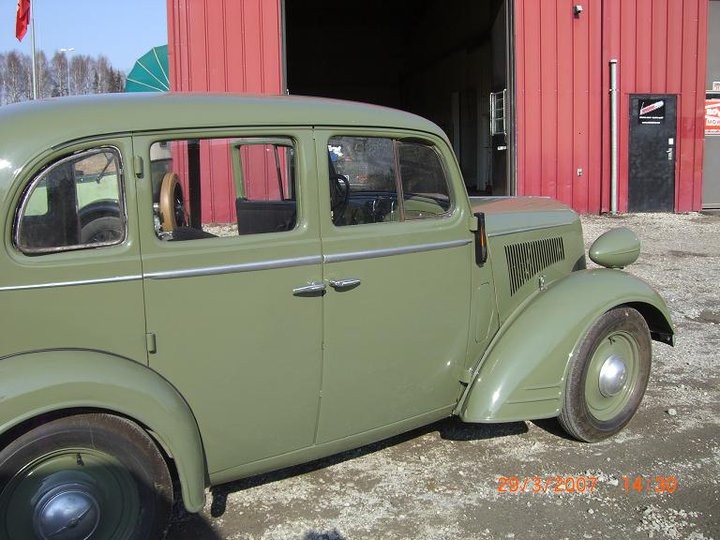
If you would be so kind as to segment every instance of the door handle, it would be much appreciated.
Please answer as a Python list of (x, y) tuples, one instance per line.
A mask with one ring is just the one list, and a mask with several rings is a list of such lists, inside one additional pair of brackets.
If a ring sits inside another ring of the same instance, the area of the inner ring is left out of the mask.
[(326, 288), (325, 284), (322, 282), (315, 281), (303, 286), (298, 287), (293, 289), (293, 294), (296, 296), (312, 296), (322, 294), (325, 292)]
[(348, 278), (350, 279), (330, 280), (329, 283), (330, 285), (337, 290), (346, 290), (354, 288), (361, 284), (361, 279)]

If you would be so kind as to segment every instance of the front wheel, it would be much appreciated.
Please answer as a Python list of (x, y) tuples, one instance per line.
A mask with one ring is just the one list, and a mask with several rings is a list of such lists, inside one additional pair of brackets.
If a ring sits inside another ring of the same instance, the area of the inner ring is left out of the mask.
[(559, 417), (560, 423), (567, 433), (582, 441), (595, 442), (616, 434), (628, 423), (638, 409), (647, 385), (651, 364), (651, 343), (649, 329), (642, 315), (633, 308), (621, 307), (608, 311), (594, 322), (572, 356), (567, 379), (564, 402)]
[(151, 438), (135, 424), (125, 419), (105, 414), (82, 414), (48, 422), (27, 432), (0, 451), (0, 537), (10, 540), (133, 540), (163, 538), (172, 505), (172, 482), (166, 463)]

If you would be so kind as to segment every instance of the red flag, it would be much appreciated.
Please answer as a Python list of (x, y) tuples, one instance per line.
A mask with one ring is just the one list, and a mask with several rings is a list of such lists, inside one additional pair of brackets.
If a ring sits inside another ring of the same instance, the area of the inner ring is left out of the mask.
[(30, 19), (30, 0), (18, 0), (16, 23), (16, 37), (20, 42), (25, 36)]

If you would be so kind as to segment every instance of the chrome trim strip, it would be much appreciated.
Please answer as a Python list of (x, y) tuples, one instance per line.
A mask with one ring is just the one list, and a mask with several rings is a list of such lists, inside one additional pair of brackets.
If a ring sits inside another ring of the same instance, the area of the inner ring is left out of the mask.
[(539, 225), (539, 226), (516, 229), (506, 231), (490, 233), (487, 234), (488, 237), (497, 237), (520, 233), (530, 232), (535, 231), (541, 230), (545, 230), (573, 225), (576, 221), (570, 221), (570, 222), (548, 225)]
[(362, 251), (325, 255), (323, 257), (325, 263), (342, 262), (350, 261), (385, 257), (404, 254), (416, 253), (446, 249), (468, 245), (472, 242), (472, 239), (457, 240), (427, 244), (421, 244), (396, 248), (392, 248)]
[(144, 278), (163, 280), (190, 277), (209, 276), (238, 273), (262, 270), (285, 268), (318, 264), (322, 264), (322, 259), (320, 255), (315, 256), (311, 256), (283, 259), (228, 265), (201, 268), (145, 273)]
[(83, 280), (62, 282), (58, 282), (35, 284), (11, 286), (4, 286), (0, 287), (0, 292), (5, 291), (39, 289), (63, 287), (85, 285), (126, 282), (141, 280), (143, 276), (139, 275), (132, 275), (128, 276), (120, 276), (108, 278), (103, 278)]

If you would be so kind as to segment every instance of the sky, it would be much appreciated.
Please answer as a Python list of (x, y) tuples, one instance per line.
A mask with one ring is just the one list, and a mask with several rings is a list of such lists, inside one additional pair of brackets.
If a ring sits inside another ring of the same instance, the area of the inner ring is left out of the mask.
[[(49, 58), (60, 48), (75, 48), (74, 54), (81, 54), (95, 57), (102, 54), (108, 57), (113, 67), (126, 73), (130, 71), (137, 59), (153, 47), (167, 44), (167, 29), (166, 0), (30, 0), (35, 21), (35, 42), (37, 51), (44, 50)], [(21, 43), (15, 38), (15, 27), (17, 0), (0, 0), (0, 52), (16, 50), (29, 55), (31, 50), (30, 28)]]

